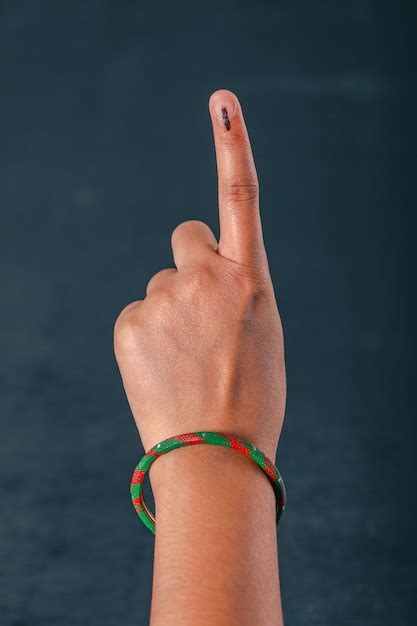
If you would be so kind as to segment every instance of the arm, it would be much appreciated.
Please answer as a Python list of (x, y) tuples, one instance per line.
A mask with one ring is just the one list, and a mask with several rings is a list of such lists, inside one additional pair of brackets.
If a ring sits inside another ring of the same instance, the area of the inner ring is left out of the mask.
[[(271, 458), (275, 458), (285, 407), (285, 373), (282, 331), (263, 242), (258, 203), (258, 183), (250, 145), (239, 102), (231, 92), (219, 91), (212, 95), (209, 107), (212, 120), (218, 168), (221, 239), (219, 245), (210, 229), (201, 222), (187, 222), (176, 228), (171, 238), (175, 267), (157, 273), (148, 284), (146, 298), (127, 306), (116, 321), (115, 350), (127, 395), (145, 450), (168, 437), (185, 432), (207, 430), (237, 434), (259, 448)], [(150, 476), (156, 504), (156, 533), (151, 626), (281, 626), (282, 620), (279, 589), (274, 494), (267, 478), (254, 464), (230, 450), (209, 446), (194, 446), (177, 449), (158, 459), (151, 467)]]
[(275, 515), (275, 498), (268, 480), (257, 467), (229, 450), (210, 446), (193, 446), (167, 454), (159, 466), (155, 463), (152, 484), (156, 500), (156, 510), (158, 529), (156, 537), (151, 625), (156, 626), (277, 626), (282, 624), (279, 591)]

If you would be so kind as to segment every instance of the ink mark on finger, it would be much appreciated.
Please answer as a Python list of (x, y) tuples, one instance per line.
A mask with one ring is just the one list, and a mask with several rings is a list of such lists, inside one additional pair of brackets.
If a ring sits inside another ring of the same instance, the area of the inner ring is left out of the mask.
[(227, 108), (226, 107), (222, 107), (222, 116), (223, 122), (225, 126), (227, 131), (229, 131), (231, 127), (231, 125), (227, 110)]

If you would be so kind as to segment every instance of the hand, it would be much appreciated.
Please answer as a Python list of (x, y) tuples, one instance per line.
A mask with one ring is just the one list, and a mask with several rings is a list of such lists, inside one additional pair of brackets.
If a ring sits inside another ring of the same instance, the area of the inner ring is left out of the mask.
[(248, 136), (239, 102), (232, 92), (221, 90), (211, 96), (209, 106), (213, 127), (217, 159), (221, 237), (218, 244), (210, 228), (202, 222), (189, 221), (179, 225), (172, 234), (172, 249), (176, 268), (161, 270), (148, 283), (145, 299), (128, 305), (120, 314), (115, 324), (115, 352), (126, 392), (145, 450), (164, 439), (184, 432), (210, 430), (240, 435), (274, 459), (284, 416), (286, 389), (282, 330), (264, 247), (259, 209), (257, 176)]

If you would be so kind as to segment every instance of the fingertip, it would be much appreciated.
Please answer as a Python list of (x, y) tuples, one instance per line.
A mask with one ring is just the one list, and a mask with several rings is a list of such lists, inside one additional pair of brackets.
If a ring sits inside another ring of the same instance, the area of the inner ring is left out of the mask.
[(209, 99), (209, 109), (211, 116), (223, 123), (228, 131), (230, 128), (230, 120), (235, 116), (239, 109), (240, 105), (238, 98), (232, 91), (225, 89), (219, 89), (212, 93)]
[(212, 104), (219, 99), (223, 99), (226, 98), (233, 101), (237, 104), (239, 102), (238, 98), (236, 94), (230, 90), (222, 88), (217, 90), (216, 90), (210, 95), (209, 102), (209, 106), (210, 108)]

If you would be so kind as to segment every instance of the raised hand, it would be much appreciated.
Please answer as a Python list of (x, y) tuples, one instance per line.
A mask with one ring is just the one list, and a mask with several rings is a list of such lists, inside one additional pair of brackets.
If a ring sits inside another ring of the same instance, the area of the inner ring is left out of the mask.
[(219, 244), (209, 227), (198, 220), (181, 223), (172, 234), (172, 249), (176, 268), (163, 269), (150, 279), (146, 291), (146, 297), (127, 306), (118, 317), (115, 327), (115, 351), (129, 402), (145, 449), (166, 438), (187, 431), (214, 430), (241, 435), (273, 458), (275, 454), (283, 419), (285, 403), (285, 375), (282, 332), (264, 246), (259, 209), (258, 181), (250, 144), (239, 101), (231, 92), (222, 89), (211, 96), (209, 106), (213, 128), (217, 159), (220, 225), (221, 234)]

